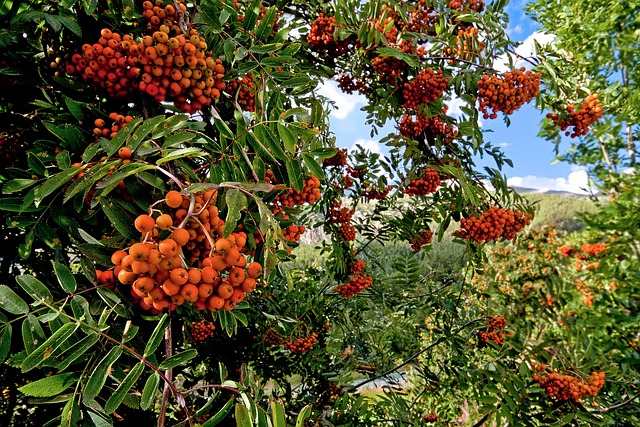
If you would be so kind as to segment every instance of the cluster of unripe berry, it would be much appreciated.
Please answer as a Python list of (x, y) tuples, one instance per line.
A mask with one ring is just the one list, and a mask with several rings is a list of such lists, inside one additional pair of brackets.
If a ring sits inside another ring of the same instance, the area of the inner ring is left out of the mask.
[(440, 97), (446, 91), (449, 78), (444, 75), (441, 69), (435, 71), (429, 67), (421, 70), (412, 80), (404, 84), (403, 93), (403, 97), (404, 101), (403, 106), (408, 109), (416, 109), (422, 105), (430, 102)]
[[(320, 180), (311, 174), (304, 182), (302, 191), (296, 190), (290, 187), (288, 191), (280, 194), (276, 198), (274, 202), (277, 206), (290, 207), (298, 206), (307, 203), (312, 204), (321, 197), (320, 186)], [(271, 170), (267, 170), (265, 174), (265, 180), (271, 184), (275, 184), (276, 180), (275, 176)]]
[(412, 250), (418, 251), (425, 245), (430, 244), (434, 233), (430, 230), (422, 230), (418, 235), (409, 239), (409, 244), (410, 242)]
[(481, 79), (478, 83), (478, 96), (480, 100), (480, 110), (483, 114), (484, 119), (493, 119), (497, 117), (497, 112), (502, 112), (506, 114), (511, 114), (522, 106), (530, 101), (538, 95), (540, 83), (540, 73), (535, 73), (522, 67), (521, 69), (509, 71), (499, 75), (483, 75)]
[[(246, 293), (253, 291), (262, 272), (262, 266), (256, 262), (248, 263), (241, 251), (247, 238), (238, 234), (223, 238), (224, 223), (220, 224), (214, 204), (216, 192), (212, 190), (196, 195), (203, 203), (196, 202), (189, 196), (187, 205), (179, 192), (171, 190), (162, 201), (170, 208), (179, 210), (170, 214), (162, 213), (154, 219), (151, 215), (144, 214), (137, 217), (134, 223), (135, 228), (141, 233), (142, 241), (131, 245), (125, 250), (116, 250), (111, 259), (115, 266), (114, 273), (120, 283), (131, 286), (131, 295), (138, 301), (143, 309), (159, 313), (164, 309), (171, 309), (190, 301), (199, 310), (208, 309), (215, 312), (221, 309), (231, 310), (244, 299)], [(204, 240), (208, 249), (206, 253), (195, 255), (194, 251)], [(218, 228), (212, 231), (209, 219), (211, 210), (218, 221)], [(194, 267), (188, 267), (184, 261), (187, 256)], [(184, 209), (182, 216), (176, 214)]]
[(427, 118), (424, 114), (418, 113), (415, 117), (415, 121), (413, 115), (404, 115), (399, 123), (398, 128), (401, 135), (408, 138), (416, 138), (422, 136), (430, 142), (438, 140), (444, 144), (450, 144), (457, 136), (458, 132), (454, 125), (447, 123), (441, 116), (435, 116)]
[(427, 168), (420, 179), (412, 179), (403, 192), (404, 193), (410, 196), (425, 196), (435, 192), (441, 184), (440, 174), (435, 170), (431, 168)]
[(113, 122), (108, 126), (106, 121), (100, 118), (94, 120), (94, 125), (93, 134), (97, 137), (103, 137), (111, 139), (116, 135), (123, 126), (133, 121), (133, 117), (129, 115), (125, 116), (116, 112), (111, 112), (108, 117)]
[(253, 74), (249, 73), (244, 77), (227, 82), (225, 91), (231, 95), (232, 97), (244, 111), (251, 112), (255, 112), (255, 91), (256, 91)]
[(323, 159), (323, 166), (345, 166), (347, 163), (347, 149), (345, 148), (337, 149), (337, 150), (335, 155), (329, 158)]
[[(602, 117), (603, 113), (602, 107), (597, 100), (599, 94), (590, 94), (581, 105), (578, 111), (575, 111), (575, 105), (570, 105), (566, 107), (568, 118), (560, 118), (558, 114), (547, 113), (547, 118), (550, 118), (554, 124), (559, 126), (562, 131), (565, 131), (565, 135), (574, 138), (582, 136), (587, 134), (591, 125)], [(568, 130), (569, 126), (574, 129)]]
[(470, 10), (478, 12), (482, 12), (484, 10), (485, 4), (483, 0), (450, 0), (449, 8), (456, 10), (462, 10), (460, 11)]
[(329, 211), (329, 215), (332, 223), (340, 226), (340, 236), (348, 241), (354, 241), (356, 237), (356, 229), (351, 223), (351, 219), (355, 212), (353, 210), (346, 207), (342, 207), (340, 201), (335, 201)]
[(302, 337), (285, 341), (284, 344), (284, 348), (295, 354), (303, 354), (307, 353), (312, 350), (314, 345), (317, 341), (317, 335), (314, 331), (307, 337)]
[(318, 17), (314, 20), (306, 40), (313, 49), (319, 52), (324, 52), (331, 57), (336, 58), (345, 54), (349, 49), (351, 43), (349, 39), (337, 40), (334, 35), (336, 29), (335, 22), (335, 17), (325, 17), (323, 13), (320, 13)]
[(490, 316), (489, 320), (486, 327), (486, 331), (477, 331), (478, 343), (480, 347), (486, 346), (489, 341), (491, 341), (500, 346), (504, 344), (504, 336), (502, 331), (506, 325), (506, 319), (502, 316)]
[(508, 240), (514, 239), (517, 233), (529, 224), (532, 218), (531, 214), (502, 208), (493, 206), (477, 217), (473, 216), (469, 218), (461, 218), (460, 223), (461, 229), (455, 231), (456, 235), (468, 240), (472, 240), (478, 243), (492, 241), (496, 241), (501, 238)]
[[(193, 114), (220, 97), (220, 93), (226, 86), (222, 80), (225, 70), (220, 60), (212, 58), (204, 38), (201, 38), (196, 29), (192, 29), (186, 34), (182, 33), (178, 24), (179, 14), (175, 7), (171, 4), (161, 7), (146, 0), (143, 5), (143, 16), (149, 20), (149, 34), (144, 36), (141, 41), (137, 41), (130, 35), (121, 35), (106, 28), (101, 30), (101, 36), (97, 43), (83, 45), (81, 54), (72, 55), (72, 64), (67, 64), (67, 72), (72, 75), (79, 74), (93, 85), (106, 91), (109, 96), (121, 99), (129, 99), (134, 92), (140, 91), (148, 94), (158, 102), (171, 101), (184, 112)], [(180, 8), (186, 10), (184, 5), (180, 3)]]
[(350, 280), (342, 285), (337, 285), (332, 289), (336, 292), (339, 293), (345, 297), (349, 298), (363, 291), (369, 287), (373, 285), (372, 277), (360, 272), (351, 276)]
[(204, 341), (213, 336), (214, 331), (215, 327), (213, 323), (202, 318), (201, 320), (194, 322), (190, 325), (189, 337), (188, 342), (192, 344)]
[[(554, 397), (561, 401), (568, 401), (579, 402), (586, 396), (596, 397), (605, 383), (605, 373), (595, 371), (591, 373), (587, 382), (570, 375), (561, 375), (556, 372), (541, 376), (537, 374), (533, 374), (533, 379), (539, 383), (545, 390), (546, 394), (550, 397)], [(536, 370), (539, 372), (546, 370), (546, 365), (541, 364), (536, 366)]]

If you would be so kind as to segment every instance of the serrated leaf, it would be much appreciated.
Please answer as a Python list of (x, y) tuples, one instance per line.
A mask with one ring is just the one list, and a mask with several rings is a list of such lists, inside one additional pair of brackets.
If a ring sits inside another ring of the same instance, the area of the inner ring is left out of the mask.
[(67, 373), (63, 373), (44, 378), (27, 384), (18, 388), (19, 391), (28, 396), (37, 397), (49, 397), (58, 395), (64, 391), (73, 384), (75, 384), (79, 378), (79, 374), (75, 372), (71, 372)]
[(11, 346), (12, 334), (12, 327), (10, 323), (5, 323), (0, 326), (0, 364), (2, 364), (6, 358), (10, 351)]
[(158, 367), (159, 369), (164, 370), (171, 369), (175, 367), (183, 364), (196, 357), (198, 353), (195, 349), (190, 349), (174, 355), (164, 360)]
[(255, 35), (258, 40), (266, 40), (273, 31), (273, 27), (277, 16), (277, 10), (275, 6), (271, 6), (266, 12), (261, 19), (259, 24), (255, 31)]
[(83, 400), (86, 402), (90, 402), (99, 394), (105, 383), (112, 366), (123, 353), (123, 349), (120, 347), (113, 347), (105, 357), (100, 361), (87, 381), (84, 389)]
[(306, 165), (314, 176), (323, 182), (325, 179), (324, 171), (317, 161), (312, 156), (302, 153), (302, 157)]
[(29, 312), (29, 307), (27, 303), (9, 287), (5, 285), (0, 285), (0, 308), (10, 313), (15, 314), (25, 314)]
[(16, 277), (17, 282), (35, 301), (39, 301), (44, 300), (49, 302), (53, 302), (53, 297), (50, 291), (41, 281), (30, 275), (21, 275)]
[(126, 178), (137, 174), (144, 171), (154, 169), (153, 165), (134, 163), (126, 165), (110, 175), (97, 185), (96, 188), (101, 189), (100, 196), (106, 196), (114, 189), (119, 186), (122, 181)]
[(145, 410), (149, 409), (152, 405), (160, 382), (160, 376), (154, 372), (148, 378), (143, 389), (141, 396), (140, 405), (141, 409)]
[(52, 261), (54, 272), (59, 283), (61, 287), (66, 293), (70, 294), (74, 293), (77, 287), (77, 283), (73, 275), (67, 266), (55, 261)]
[(132, 368), (113, 394), (108, 399), (104, 407), (106, 413), (112, 413), (119, 407), (126, 395), (133, 386), (145, 368), (145, 364), (141, 361)]
[(167, 152), (168, 151), (163, 152), (162, 157), (155, 162), (158, 165), (186, 157), (205, 157), (209, 154), (207, 152), (199, 148), (195, 147), (190, 147)]
[(165, 313), (160, 319), (146, 345), (143, 353), (143, 357), (148, 357), (154, 353), (161, 343), (166, 329), (169, 325), (170, 317)]
[(82, 166), (74, 167), (60, 172), (50, 177), (40, 186), (36, 188), (35, 195), (35, 203), (37, 207), (41, 203), (43, 199), (57, 190), (71, 180), (78, 172), (86, 167), (86, 165)]
[(27, 372), (36, 367), (49, 358), (51, 353), (52, 353), (59, 347), (75, 332), (78, 327), (76, 323), (69, 322), (62, 326), (52, 334), (52, 336), (25, 358), (21, 366), (22, 372)]
[(114, 226), (118, 232), (122, 234), (125, 238), (132, 239), (139, 239), (140, 234), (133, 225), (133, 219), (123, 211), (123, 209), (119, 206), (115, 200), (100, 199), (100, 204), (104, 213)]
[(24, 320), (22, 324), (22, 337), (25, 350), (27, 354), (31, 353), (42, 343), (47, 339), (40, 323), (33, 314), (29, 314)]
[(3, 185), (2, 190), (2, 194), (12, 194), (23, 190), (32, 186), (38, 182), (37, 180), (29, 179), (13, 179), (8, 181)]
[(76, 398), (71, 398), (65, 405), (62, 411), (61, 416), (61, 427), (73, 427), (77, 426), (79, 421), (80, 415), (80, 411), (79, 406), (75, 399)]
[(162, 146), (163, 149), (168, 148), (179, 145), (194, 139), (196, 135), (193, 133), (186, 131), (177, 132), (167, 137), (164, 142)]
[(145, 139), (154, 129), (157, 126), (163, 121), (165, 120), (165, 116), (157, 116), (146, 120), (139, 125), (127, 140), (127, 144), (131, 149), (133, 153)]
[(241, 216), (242, 211), (248, 206), (248, 200), (245, 194), (236, 189), (231, 189), (226, 192), (225, 199), (227, 204), (228, 210), (225, 226), (224, 238), (225, 237), (229, 236), (236, 228), (237, 223)]
[(96, 182), (111, 172), (112, 163), (105, 163), (107, 164), (97, 165), (91, 168), (81, 177), (73, 182), (68, 188), (63, 198), (63, 202), (65, 203), (76, 195), (82, 193), (83, 195), (83, 200)]
[(72, 345), (71, 347), (55, 357), (55, 360), (50, 364), (60, 370), (63, 370), (67, 368), (74, 362), (85, 354), (97, 343), (100, 337), (97, 333), (91, 333)]

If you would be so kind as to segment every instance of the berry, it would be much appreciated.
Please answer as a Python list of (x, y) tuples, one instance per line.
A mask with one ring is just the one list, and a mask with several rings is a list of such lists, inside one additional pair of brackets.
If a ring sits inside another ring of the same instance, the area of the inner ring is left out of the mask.
[(518, 70), (512, 70), (500, 75), (483, 75), (481, 79), (478, 83), (478, 96), (480, 100), (480, 110), (483, 114), (484, 119), (496, 118), (499, 111), (507, 114), (511, 114), (522, 106), (530, 101), (538, 95), (540, 83), (540, 73), (535, 73), (522, 67)]
[(412, 179), (407, 187), (402, 191), (409, 196), (425, 196), (435, 192), (441, 184), (440, 174), (435, 170), (431, 168), (427, 168), (423, 174), (423, 178)]
[(433, 101), (438, 98), (446, 91), (447, 87), (448, 78), (444, 76), (442, 70), (435, 71), (429, 67), (420, 71), (416, 77), (410, 81), (404, 84), (403, 96), (404, 100), (403, 106), (408, 109), (416, 109), (422, 105)]
[(461, 229), (455, 231), (455, 234), (467, 240), (473, 240), (478, 243), (492, 241), (496, 241), (501, 238), (509, 240), (513, 240), (518, 232), (530, 223), (532, 216), (528, 213), (523, 213), (517, 210), (509, 210), (493, 206), (478, 217), (473, 216), (469, 218), (464, 218), (460, 220)]
[[(552, 119), (553, 123), (559, 126), (562, 131), (565, 131), (565, 135), (574, 138), (582, 136), (587, 134), (591, 125), (603, 116), (602, 107), (598, 102), (598, 94), (590, 94), (581, 105), (579, 110), (575, 112), (575, 105), (566, 106), (566, 110), (568, 114), (568, 118), (564, 119), (560, 118), (557, 114), (547, 114), (548, 118)], [(573, 127), (573, 130), (568, 130), (569, 127)]]
[(365, 275), (367, 274), (358, 273), (351, 277), (350, 281), (344, 284), (336, 286), (332, 289), (336, 292), (339, 293), (345, 297), (349, 298), (361, 292), (373, 284), (371, 276)]

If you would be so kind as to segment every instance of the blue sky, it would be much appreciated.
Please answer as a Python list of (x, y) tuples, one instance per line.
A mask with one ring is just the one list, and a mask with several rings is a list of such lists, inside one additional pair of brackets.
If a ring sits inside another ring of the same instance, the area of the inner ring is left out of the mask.
[[(482, 122), (483, 129), (493, 131), (485, 134), (485, 139), (501, 147), (505, 153), (513, 162), (513, 169), (506, 166), (503, 170), (510, 185), (543, 190), (563, 190), (586, 195), (584, 190), (587, 186), (587, 175), (585, 171), (564, 163), (552, 164), (555, 158), (553, 144), (537, 137), (539, 123), (544, 114), (527, 104), (510, 116), (511, 122), (510, 126), (506, 127), (500, 116), (494, 120), (486, 120)], [(359, 109), (366, 103), (362, 96), (343, 94), (334, 82), (327, 82), (320, 92), (336, 102), (338, 108), (331, 113), (331, 128), (337, 138), (337, 146), (351, 148), (358, 144), (372, 151), (386, 153), (387, 149), (376, 141), (381, 137), (396, 130), (392, 122), (380, 130), (378, 136), (370, 137), (371, 128), (364, 124), (366, 114)], [(537, 32), (537, 24), (524, 14), (523, 7), (526, 2), (515, 0), (507, 8), (510, 18), (510, 22), (507, 31), (513, 40), (523, 42), (518, 51), (525, 56), (530, 55), (534, 38), (540, 42), (548, 41), (549, 37)], [(455, 106), (451, 105), (449, 111), (455, 117)], [(496, 165), (478, 160), (480, 165)]]

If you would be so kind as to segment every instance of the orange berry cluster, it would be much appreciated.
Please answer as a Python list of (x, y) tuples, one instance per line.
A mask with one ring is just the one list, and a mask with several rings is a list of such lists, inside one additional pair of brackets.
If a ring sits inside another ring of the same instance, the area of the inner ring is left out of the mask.
[(605, 373), (593, 371), (590, 376), (588, 382), (586, 382), (570, 375), (561, 375), (555, 372), (546, 375), (540, 376), (536, 374), (532, 377), (545, 389), (546, 394), (550, 397), (554, 397), (561, 401), (568, 401), (579, 402), (586, 396), (596, 397), (603, 386), (605, 382)]
[(281, 345), (284, 341), (279, 331), (272, 327), (268, 328), (264, 335), (263, 342), (267, 345), (274, 346)]
[(569, 257), (573, 255), (575, 251), (575, 249), (570, 245), (563, 245), (559, 247), (558, 250), (564, 258), (565, 257)]
[(390, 7), (385, 4), (383, 4), (381, 8), (381, 13), (377, 20), (374, 23), (374, 28), (378, 31), (383, 33), (386, 39), (388, 44), (395, 44), (397, 40), (399, 31), (397, 25), (401, 20), (398, 13)]
[[(305, 203), (312, 204), (321, 197), (320, 188), (320, 180), (311, 174), (307, 179), (305, 179), (302, 191), (296, 190), (290, 187), (288, 192), (279, 194), (274, 201), (275, 204), (286, 207), (292, 207), (301, 205)], [(275, 176), (271, 170), (267, 170), (265, 174), (265, 180), (270, 183), (274, 184), (276, 181)]]
[(419, 0), (417, 3), (415, 8), (408, 11), (408, 21), (403, 28), (407, 31), (418, 33), (427, 33), (431, 31), (437, 21), (439, 14), (434, 9), (427, 5), (427, 0)]
[[(448, 47), (443, 50), (443, 53), (448, 56), (459, 58), (465, 60), (471, 60), (479, 55), (484, 49), (485, 43), (478, 40), (478, 29), (474, 27), (470, 26), (459, 30), (458, 30), (455, 47)], [(452, 64), (456, 63), (455, 59), (448, 61)]]
[[(552, 119), (554, 124), (560, 126), (561, 130), (565, 131), (565, 135), (574, 138), (582, 136), (587, 134), (591, 125), (603, 116), (602, 106), (597, 102), (598, 94), (590, 94), (581, 105), (579, 110), (575, 112), (575, 105), (566, 106), (566, 110), (568, 114), (568, 119), (560, 119), (557, 114), (548, 113), (547, 117)], [(573, 127), (573, 130), (567, 130), (569, 127)]]
[[(240, 253), (247, 238), (237, 233), (223, 239), (224, 226), (217, 217), (217, 208), (213, 205), (215, 190), (196, 195), (204, 203), (195, 203), (184, 208), (183, 196), (176, 191), (168, 192), (164, 201), (170, 208), (179, 210), (172, 214), (162, 214), (155, 218), (147, 214), (139, 215), (133, 224), (142, 236), (142, 241), (131, 245), (125, 250), (116, 250), (111, 259), (115, 266), (114, 273), (120, 283), (131, 286), (131, 295), (138, 301), (143, 309), (158, 313), (165, 309), (172, 310), (189, 301), (199, 310), (208, 309), (215, 312), (220, 309), (231, 310), (244, 299), (246, 293), (253, 291), (262, 272), (262, 266), (256, 262), (248, 263), (244, 255)], [(184, 268), (182, 258), (188, 256), (192, 263), (200, 261), (198, 267)], [(195, 251), (203, 241), (209, 249), (206, 254), (195, 256)], [(212, 234), (211, 224), (208, 219), (212, 210), (219, 226)], [(168, 232), (169, 236), (164, 238), (160, 235)], [(185, 211), (179, 216), (180, 208)], [(198, 232), (192, 223), (197, 224)]]
[(502, 331), (506, 325), (506, 319), (502, 316), (491, 316), (488, 323), (485, 331), (478, 331), (477, 336), (479, 340), (479, 347), (485, 347), (490, 340), (498, 345), (504, 345), (504, 337)]
[(361, 292), (369, 287), (373, 285), (372, 277), (367, 275), (363, 273), (354, 274), (348, 282), (341, 285), (337, 285), (332, 289), (336, 292), (339, 293), (345, 297), (349, 298)]
[(233, 97), (244, 111), (251, 112), (255, 112), (255, 84), (253, 75), (249, 73), (245, 77), (228, 82), (225, 91)]
[(336, 27), (335, 24), (335, 17), (325, 17), (323, 13), (320, 13), (318, 17), (314, 21), (307, 37), (307, 41), (313, 49), (319, 52), (325, 52), (331, 57), (336, 58), (345, 54), (348, 50), (351, 42), (347, 39), (343, 40), (336, 40), (334, 36)]
[(317, 334), (313, 331), (310, 336), (306, 337), (301, 337), (296, 339), (288, 340), (284, 343), (284, 348), (290, 351), (295, 354), (304, 354), (312, 350), (313, 350), (313, 346), (317, 341)]
[(483, 0), (450, 0), (449, 7), (451, 9), (464, 11), (467, 10), (472, 10), (477, 12), (481, 12), (484, 10), (485, 4)]
[(395, 83), (397, 78), (402, 78), (402, 74), (408, 67), (407, 63), (394, 57), (388, 56), (377, 56), (371, 59), (371, 63), (374, 71), (380, 79), (382, 81), (388, 83)]
[(603, 243), (598, 243), (592, 244), (586, 243), (581, 246), (581, 251), (586, 254), (589, 255), (597, 255), (602, 252), (606, 250), (606, 245)]
[(329, 215), (333, 224), (340, 224), (340, 234), (345, 240), (350, 241), (354, 241), (356, 237), (356, 232), (355, 228), (351, 223), (351, 219), (355, 211), (346, 207), (341, 207), (341, 202), (334, 202), (329, 210)]
[(532, 216), (528, 213), (523, 213), (517, 210), (510, 210), (493, 206), (478, 217), (462, 218), (460, 221), (461, 229), (455, 231), (456, 235), (468, 240), (473, 240), (478, 243), (492, 241), (496, 241), (501, 238), (509, 240), (514, 239), (517, 233), (530, 223)]
[(188, 341), (191, 344), (204, 341), (213, 336), (213, 332), (215, 328), (214, 324), (204, 319), (200, 319), (202, 320), (195, 322), (190, 325), (190, 337)]
[(478, 83), (478, 96), (480, 99), (480, 111), (482, 111), (484, 119), (495, 119), (499, 111), (507, 114), (511, 114), (523, 105), (529, 102), (538, 95), (540, 83), (540, 73), (535, 73), (522, 67), (518, 70), (512, 70), (500, 75), (483, 75), (481, 79)]
[(129, 115), (124, 116), (115, 112), (109, 113), (109, 119), (113, 121), (109, 127), (104, 120), (99, 118), (94, 120), (94, 125), (93, 134), (97, 137), (103, 137), (107, 138), (112, 139), (124, 125), (133, 121), (133, 117)]
[(409, 244), (410, 242), (412, 250), (418, 251), (425, 245), (430, 243), (434, 233), (430, 230), (422, 230), (419, 235), (409, 239)]
[(185, 5), (183, 0), (179, 0), (178, 5), (180, 9), (179, 12), (175, 7), (175, 3), (168, 4), (165, 6), (163, 1), (157, 1), (154, 3), (148, 0), (142, 3), (142, 17), (147, 20), (147, 31), (158, 31), (162, 25), (169, 27), (174, 33), (179, 34), (181, 31), (177, 21), (180, 19), (180, 14), (184, 15), (187, 11), (187, 7)]
[(136, 49), (137, 44), (131, 35), (121, 35), (105, 28), (101, 32), (101, 36), (96, 44), (83, 44), (82, 49), (82, 55), (74, 54), (71, 59), (73, 63), (67, 65), (66, 70), (69, 75), (80, 74), (83, 79), (97, 88), (105, 91), (111, 97), (126, 100), (130, 98), (137, 88), (136, 80), (139, 75), (140, 70), (137, 59), (137, 50), (134, 56), (130, 54), (131, 50)]
[(351, 266), (350, 271), (351, 275), (359, 273), (365, 269), (366, 267), (366, 263), (364, 260), (360, 259), (356, 259)]
[(458, 132), (454, 125), (447, 123), (444, 119), (439, 116), (435, 116), (427, 118), (424, 114), (420, 113), (415, 116), (415, 122), (413, 115), (407, 115), (403, 116), (398, 126), (398, 129), (402, 135), (408, 138), (415, 138), (419, 136), (424, 136), (428, 141), (432, 141), (439, 139), (442, 143), (447, 144), (451, 143), (457, 136)]
[(362, 195), (367, 201), (376, 200), (382, 200), (386, 198), (389, 193), (393, 188), (393, 186), (389, 185), (380, 190), (377, 189), (372, 185), (364, 189)]
[(347, 163), (347, 148), (342, 148), (337, 150), (335, 155), (329, 158), (323, 159), (323, 166), (345, 166)]
[[(283, 234), (286, 240), (293, 242), (298, 242), (300, 239), (302, 234), (306, 231), (306, 227), (303, 225), (292, 224), (282, 229)], [(279, 218), (284, 220), (288, 220), (291, 218), (287, 214), (280, 210), (279, 214)]]
[(440, 174), (435, 170), (431, 168), (427, 168), (421, 178), (411, 180), (409, 184), (402, 192), (410, 196), (425, 196), (435, 192), (441, 184)]
[(443, 71), (439, 69), (437, 72), (430, 68), (427, 68), (420, 71), (417, 76), (410, 81), (404, 84), (403, 96), (404, 100), (404, 107), (410, 109), (416, 109), (420, 106), (428, 103), (440, 97), (447, 88), (448, 78), (444, 76)]

